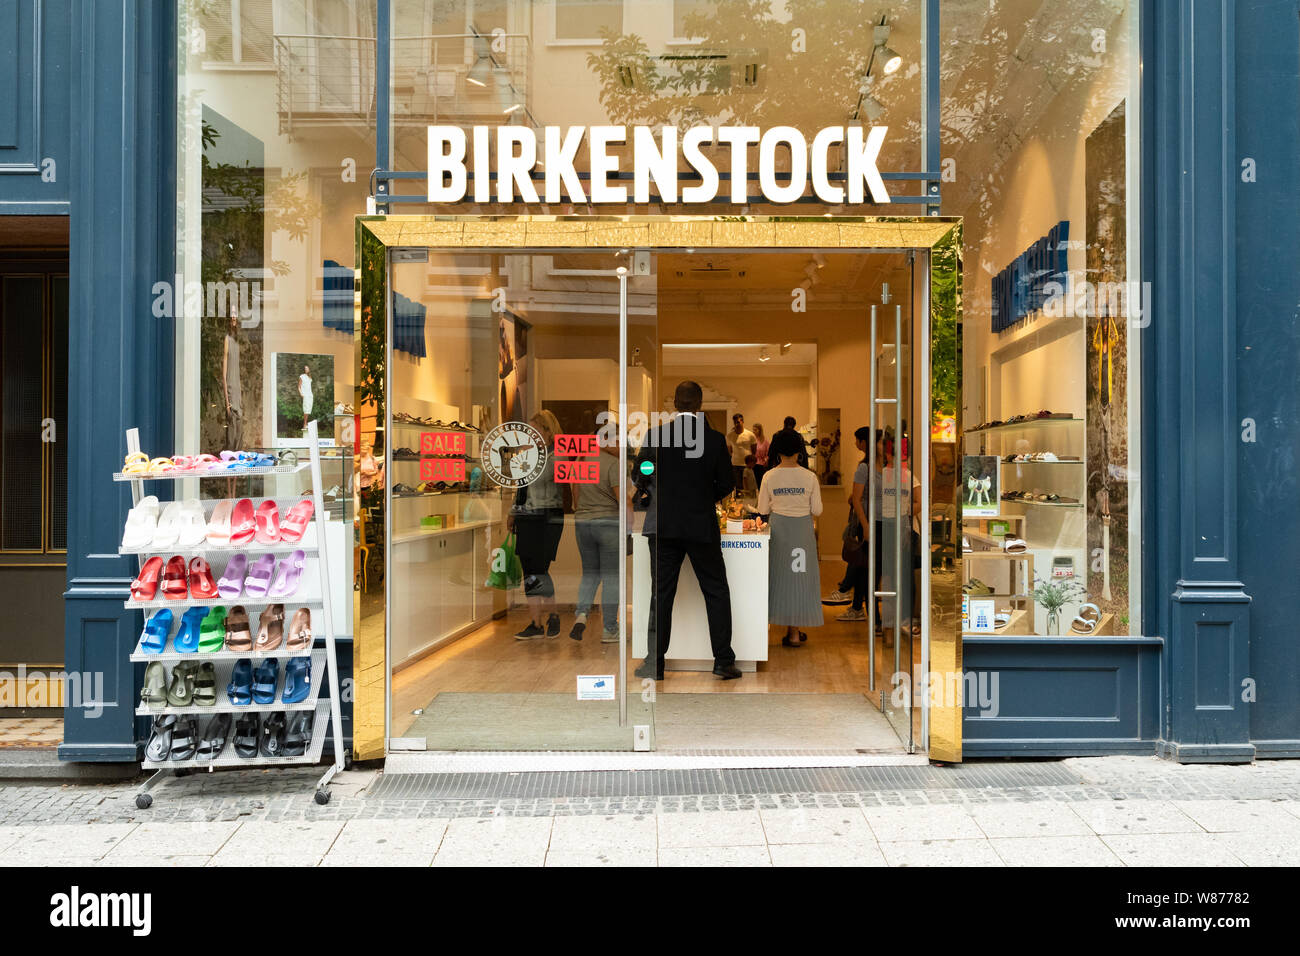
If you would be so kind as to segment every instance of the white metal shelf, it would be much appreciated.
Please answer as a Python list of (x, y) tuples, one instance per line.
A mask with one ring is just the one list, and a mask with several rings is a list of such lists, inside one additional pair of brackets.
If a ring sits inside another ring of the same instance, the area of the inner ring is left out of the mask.
[(219, 597), (208, 599), (158, 599), (142, 602), (128, 600), (124, 602), (124, 607), (129, 610), (150, 610), (168, 608), (181, 613), (186, 609), (192, 607), (242, 606), (246, 608), (258, 607), (262, 608), (275, 604), (313, 609), (321, 608), (324, 600), (320, 594), (304, 594), (300, 591), (293, 595), (278, 597), (255, 597), (243, 594), (234, 598), (225, 598)]
[[(246, 758), (238, 756), (234, 750), (235, 727), (238, 722), (237, 714), (233, 721), (225, 746), (220, 754), (213, 760), (201, 759), (196, 756), (182, 761), (157, 761), (145, 760), (141, 762), (144, 769), (159, 770), (180, 770), (234, 767), (270, 767), (317, 763), (321, 758), (331, 716), (330, 700), (322, 700), (316, 705), (313, 723), (312, 738), (304, 755), (296, 757), (268, 758), (259, 752), (257, 756)], [(207, 721), (198, 721), (200, 738)]]
[(115, 472), (112, 477), (115, 482), (198, 479), (232, 479), (246, 477), (284, 476), (295, 474), (309, 467), (309, 462), (300, 462), (296, 465), (278, 465), (255, 468), (229, 470), (222, 468), (204, 471), (176, 471), (157, 474), (145, 473), (131, 473)]
[[(270, 704), (251, 703), (242, 705), (231, 704), (226, 693), (226, 686), (230, 680), (236, 661), (230, 660), (214, 661), (216, 675), (217, 701), (212, 705), (190, 705), (179, 707), (170, 704), (160, 708), (150, 707), (142, 703), (137, 704), (136, 715), (154, 717), (169, 714), (202, 714), (254, 712), (263, 713), (282, 711), (313, 710), (319, 698), (325, 663), (325, 650), (311, 652), (310, 689), (308, 698), (301, 702), (288, 704), (281, 701), (286, 677), (285, 667), (281, 665), (278, 670), (275, 698)], [(203, 661), (208, 655), (193, 654), (185, 656), (190, 660)], [(171, 672), (169, 668), (167, 676), (170, 683)], [(276, 657), (273, 653), (263, 657)]]
[[(312, 652), (312, 648), (288, 651), (283, 642), (278, 648), (268, 651), (234, 651), (223, 649), (212, 651), (183, 652), (174, 650), (175, 632), (179, 630), (179, 624), (174, 622), (173, 631), (168, 637), (161, 651), (151, 652), (143, 649), (143, 634), (129, 658), (132, 663), (146, 663), (158, 660), (167, 663), (188, 660), (211, 661), (230, 661), (246, 658), (257, 660), (268, 657), (278, 657), (287, 658), (308, 656)], [(292, 611), (286, 605), (285, 628), (285, 640), (288, 640), (288, 630), (292, 620)], [(255, 639), (257, 619), (250, 615), (250, 628)]]

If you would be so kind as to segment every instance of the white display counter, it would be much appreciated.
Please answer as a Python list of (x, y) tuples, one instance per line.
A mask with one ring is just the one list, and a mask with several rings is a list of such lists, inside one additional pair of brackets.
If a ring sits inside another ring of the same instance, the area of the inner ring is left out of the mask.
[[(721, 546), (731, 594), (732, 622), (732, 643), (737, 665), (742, 671), (755, 671), (757, 662), (768, 660), (768, 604), (769, 536), (765, 533), (723, 534)], [(670, 670), (713, 670), (713, 659), (704, 600), (690, 561), (686, 559), (681, 570), (673, 612), (671, 639), (664, 666)], [(633, 652), (643, 659), (647, 651), (651, 589), (650, 556), (647, 537), (634, 534), (632, 597), (633, 603)]]

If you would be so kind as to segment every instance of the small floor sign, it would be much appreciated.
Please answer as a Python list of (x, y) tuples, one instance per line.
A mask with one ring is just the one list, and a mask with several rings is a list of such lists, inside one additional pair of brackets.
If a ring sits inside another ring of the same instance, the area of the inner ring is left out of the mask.
[(615, 675), (577, 675), (577, 697), (578, 701), (589, 700), (613, 700), (615, 696)]

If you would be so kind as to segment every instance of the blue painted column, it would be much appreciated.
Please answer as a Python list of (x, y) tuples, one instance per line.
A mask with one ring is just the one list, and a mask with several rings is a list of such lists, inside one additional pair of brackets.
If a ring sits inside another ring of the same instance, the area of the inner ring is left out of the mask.
[(1163, 0), (1147, 5), (1151, 80), (1148, 110), (1147, 222), (1144, 231), (1145, 278), (1153, 282), (1154, 317), (1145, 341), (1152, 353), (1147, 364), (1147, 466), (1143, 475), (1144, 499), (1154, 519), (1143, 542), (1157, 578), (1147, 593), (1159, 632), (1167, 635), (1165, 749), (1177, 761), (1250, 761), (1250, 704), (1243, 699), (1243, 684), (1250, 676), (1250, 599), (1238, 570), (1237, 464), (1240, 439), (1236, 381), (1236, 242), (1235, 195), (1239, 180), (1234, 127), (1235, 41), (1233, 5), (1214, 0)]
[(139, 426), (143, 449), (161, 455), (172, 451), (173, 331), (169, 320), (152, 317), (151, 284), (174, 273), (174, 181), (175, 49), (174, 4), (147, 0), (77, 0), (72, 4), (71, 189), (68, 503), (68, 586), (65, 595), (65, 657), (68, 673), (79, 675), (79, 698), (67, 705), (61, 759), (111, 761), (136, 760), (135, 675), (128, 658), (140, 631), (140, 614), (123, 610), (136, 560), (116, 554), (129, 498), (128, 486), (110, 481), (125, 455), (125, 429)]

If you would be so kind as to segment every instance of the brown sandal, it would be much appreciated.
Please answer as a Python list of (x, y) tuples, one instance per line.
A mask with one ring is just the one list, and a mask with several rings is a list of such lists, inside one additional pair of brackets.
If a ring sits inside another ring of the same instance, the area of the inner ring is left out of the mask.
[(289, 651), (307, 650), (311, 648), (314, 639), (311, 627), (311, 615), (308, 608), (299, 608), (295, 613), (291, 623), (289, 636), (286, 646)]
[(259, 619), (259, 631), (254, 646), (255, 651), (269, 651), (279, 648), (283, 640), (284, 608), (283, 604), (273, 604), (265, 608)]
[(225, 624), (226, 635), (225, 640), (225, 649), (236, 652), (251, 651), (253, 644), (250, 626), (246, 609), (242, 606), (233, 606), (226, 617)]

